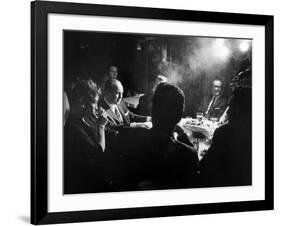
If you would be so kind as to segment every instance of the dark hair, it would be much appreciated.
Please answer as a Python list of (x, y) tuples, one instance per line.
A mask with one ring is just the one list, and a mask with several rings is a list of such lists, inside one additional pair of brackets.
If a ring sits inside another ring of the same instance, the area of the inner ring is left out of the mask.
[(86, 79), (88, 80), (81, 80), (77, 82), (72, 92), (72, 100), (75, 101), (83, 101), (92, 102), (93, 100), (96, 96), (100, 96), (101, 94), (100, 88), (90, 79)]
[(252, 111), (252, 89), (249, 87), (240, 87), (236, 88), (233, 94), (230, 99), (229, 104), (230, 107), (228, 113), (230, 122), (236, 120), (244, 120), (245, 122), (249, 122), (251, 121)]
[(118, 70), (118, 68), (115, 64), (110, 64), (108, 67), (109, 70), (111, 67), (116, 67)]
[(168, 83), (160, 83), (156, 88), (152, 102), (152, 117), (153, 125), (155, 126), (156, 125), (161, 127), (165, 127), (171, 129), (173, 129), (176, 124), (177, 123), (178, 123), (182, 116), (184, 111), (185, 103), (185, 99), (183, 91), (179, 88), (178, 87)]

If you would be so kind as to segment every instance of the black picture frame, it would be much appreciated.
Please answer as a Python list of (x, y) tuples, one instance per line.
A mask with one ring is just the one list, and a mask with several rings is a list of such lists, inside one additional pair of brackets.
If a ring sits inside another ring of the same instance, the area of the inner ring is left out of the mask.
[[(44, 224), (78, 222), (123, 219), (157, 217), (202, 214), (234, 212), (246, 211), (271, 210), (274, 208), (273, 163), (273, 98), (273, 16), (230, 13), (194, 11), (182, 10), (149, 8), (99, 5), (90, 4), (70, 3), (36, 1), (31, 3), (31, 224)], [(48, 25), (48, 20), (47, 18), (49, 13), (81, 15), (110, 16), (128, 18), (139, 18), (169, 20), (205, 22), (248, 25), (262, 25), (265, 29), (265, 144), (265, 200), (233, 202), (164, 206), (133, 208), (98, 210), (77, 211), (65, 212), (56, 212), (52, 213), (48, 212), (48, 117), (48, 66), (47, 43), (48, 35), (47, 31)]]

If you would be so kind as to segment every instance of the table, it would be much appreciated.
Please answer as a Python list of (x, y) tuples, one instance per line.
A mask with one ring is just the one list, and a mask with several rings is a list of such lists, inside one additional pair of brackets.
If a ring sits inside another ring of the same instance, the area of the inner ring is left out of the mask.
[(180, 122), (178, 124), (184, 131), (188, 136), (191, 142), (193, 143), (197, 150), (199, 160), (201, 160), (204, 155), (210, 147), (212, 141), (213, 135), (216, 129), (222, 125), (216, 121), (212, 121), (205, 118), (200, 119), (202, 120), (192, 118), (190, 117), (185, 117), (187, 118), (182, 118)]
[(139, 101), (140, 97), (144, 95), (145, 94), (137, 94), (137, 95), (124, 98), (123, 97), (123, 102), (128, 106), (126, 107), (130, 107), (136, 109), (139, 104)]

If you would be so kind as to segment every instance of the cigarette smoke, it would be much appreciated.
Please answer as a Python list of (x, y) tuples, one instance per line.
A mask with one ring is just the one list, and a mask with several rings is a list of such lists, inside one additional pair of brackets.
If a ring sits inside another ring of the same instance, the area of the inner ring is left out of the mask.
[(225, 40), (221, 39), (213, 38), (199, 38), (191, 37), (182, 45), (180, 50), (180, 54), (178, 62), (168, 62), (170, 61), (163, 62), (159, 65), (159, 69), (161, 73), (165, 74), (170, 82), (178, 85), (189, 80), (194, 80), (201, 79), (202, 75), (206, 75), (208, 77), (217, 77), (221, 76), (222, 72), (226, 69), (229, 58), (229, 53), (227, 48), (224, 44)]
[(189, 37), (188, 39), (181, 43), (180, 48), (178, 46), (171, 50), (176, 56), (174, 59), (160, 63), (159, 68), (160, 72), (166, 76), (169, 82), (177, 85), (183, 89), (185, 93), (187, 101), (187, 113), (194, 114), (200, 108), (202, 104), (208, 97), (210, 93), (212, 81), (216, 78), (220, 78), (224, 84), (230, 80), (235, 72), (234, 68), (229, 63), (231, 58), (230, 55), (230, 50), (226, 45), (228, 39), (195, 37)]

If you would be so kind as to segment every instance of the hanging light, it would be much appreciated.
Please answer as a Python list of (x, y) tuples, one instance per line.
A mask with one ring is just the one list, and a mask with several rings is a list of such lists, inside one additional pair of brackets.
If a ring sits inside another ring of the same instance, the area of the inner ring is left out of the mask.
[(220, 38), (219, 38), (215, 40), (214, 46), (213, 48), (214, 56), (222, 60), (226, 60), (230, 53), (230, 51), (226, 44), (226, 41), (224, 39)]
[(239, 47), (240, 51), (245, 52), (247, 52), (249, 49), (250, 45), (248, 41), (242, 41), (239, 45)]

